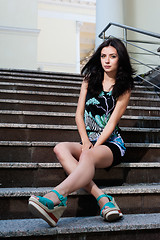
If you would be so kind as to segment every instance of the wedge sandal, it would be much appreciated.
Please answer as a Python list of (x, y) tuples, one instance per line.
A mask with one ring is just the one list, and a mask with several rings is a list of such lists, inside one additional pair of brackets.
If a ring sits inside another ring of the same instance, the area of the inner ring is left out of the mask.
[(99, 200), (104, 197), (107, 197), (109, 200), (109, 202), (105, 204), (104, 205), (101, 210), (100, 213), (100, 214), (104, 219), (105, 220), (109, 221), (109, 222), (117, 220), (123, 216), (123, 215), (115, 201), (113, 197), (109, 195), (105, 194), (100, 195), (97, 199), (98, 204), (99, 204)]
[[(64, 198), (63, 196), (59, 194), (56, 190), (52, 190), (58, 197), (60, 201), (61, 201), (59, 205), (55, 206), (54, 205), (53, 201), (47, 198), (39, 196), (36, 197), (32, 196), (29, 198), (29, 202), (28, 205), (29, 209), (32, 213), (34, 215), (41, 218), (46, 221), (49, 225), (53, 227), (56, 226), (57, 223), (59, 219), (60, 218), (67, 207), (66, 203), (67, 201), (67, 197)], [(37, 199), (38, 198), (40, 199)]]

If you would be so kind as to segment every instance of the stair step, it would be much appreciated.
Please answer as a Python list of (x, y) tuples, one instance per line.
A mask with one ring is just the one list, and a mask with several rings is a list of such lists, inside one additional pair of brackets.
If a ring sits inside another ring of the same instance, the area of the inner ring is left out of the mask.
[[(36, 168), (34, 169), (41, 168), (52, 168), (62, 168), (61, 164), (59, 163), (35, 163), (29, 162), (31, 163), (21, 162), (0, 162), (0, 168), (5, 168), (9, 169), (16, 168), (16, 169), (18, 168), (22, 169), (23, 168)], [(116, 166), (113, 167), (117, 169), (120, 168), (160, 168), (160, 162), (146, 162), (140, 163), (124, 162)], [(99, 171), (104, 171), (102, 170), (101, 170)]]
[(140, 106), (155, 107), (160, 107), (160, 98), (153, 98), (137, 97), (130, 97), (130, 100), (129, 105), (134, 106)]
[(139, 97), (143, 96), (147, 98), (149, 97), (154, 98), (159, 98), (160, 97), (160, 93), (158, 92), (152, 91), (148, 91), (144, 90), (146, 91), (140, 90), (132, 90), (131, 96), (134, 96)]
[[(0, 141), (0, 158), (2, 162), (15, 162), (19, 161), (24, 162), (47, 162), (51, 161), (53, 162), (57, 162), (57, 160), (52, 150), (53, 148), (58, 142), (48, 142), (40, 141), (42, 142), (36, 141), (38, 142), (32, 141)], [(127, 161), (134, 162), (147, 162), (145, 161), (154, 162), (159, 162), (160, 160), (160, 143), (125, 143), (127, 150), (125, 156), (125, 160), (123, 161), (129, 162)]]
[(1, 77), (8, 76), (14, 78), (15, 76), (19, 77), (34, 78), (47, 78), (54, 79), (52, 78), (59, 79), (66, 79), (73, 80), (71, 79), (77, 80), (77, 79), (81, 80), (84, 78), (78, 74), (74, 73), (66, 73), (56, 72), (42, 71), (22, 70), (18, 70), (12, 69), (14, 70), (6, 69), (0, 69), (0, 75)]
[(127, 238), (131, 240), (139, 240), (143, 238), (153, 240), (158, 240), (160, 232), (160, 213), (154, 213), (152, 214), (141, 214), (125, 215), (123, 219), (119, 221), (110, 223), (104, 221), (100, 216), (92, 217), (85, 217), (61, 218), (59, 221), (57, 226), (53, 228), (49, 227), (47, 223), (40, 219), (34, 219), (12, 220), (8, 220), (0, 221), (0, 237), (19, 239), (20, 238), (31, 239), (31, 237), (37, 239), (60, 239), (58, 240), (67, 239), (72, 239), (76, 240), (85, 239), (91, 239), (95, 240), (99, 238), (103, 240), (109, 238), (110, 240), (114, 240), (118, 239), (121, 240)]
[[(27, 111), (27, 110), (31, 111), (35, 111), (64, 112), (70, 112), (75, 113), (76, 111), (77, 103), (72, 101), (73, 102), (62, 102), (56, 101), (58, 102), (50, 101), (34, 101), (30, 100), (14, 99), (0, 99), (1, 107), (2, 110), (14, 110)], [(158, 108), (160, 104), (160, 99), (152, 98), (153, 99), (140, 98), (138, 101), (138, 98), (133, 98), (131, 96), (131, 101), (127, 109), (126, 114), (127, 112), (131, 115), (137, 115), (132, 112), (138, 113), (141, 117), (142, 115), (140, 111), (142, 109), (144, 115), (154, 115), (160, 116), (159, 110), (160, 108)], [(136, 104), (132, 102), (132, 99), (136, 102), (139, 101), (139, 104), (138, 103)]]
[(31, 75), (27, 76), (29, 75), (23, 76), (24, 75), (20, 76), (0, 76), (0, 81), (8, 83), (8, 82), (17, 83), (23, 83), (23, 82), (31, 84), (45, 84), (45, 85), (49, 84), (62, 85), (66, 84), (68, 86), (78, 86), (80, 87), (82, 83), (82, 81), (81, 77), (73, 77), (56, 76), (56, 75), (52, 77), (47, 77), (43, 78), (43, 76), (35, 77)]
[(63, 93), (51, 92), (33, 91), (14, 90), (4, 90), (0, 89), (1, 97), (2, 98), (18, 99), (29, 100), (44, 101), (42, 100), (49, 101), (59, 101), (60, 99), (67, 102), (77, 102), (78, 100), (79, 94), (69, 93)]
[[(16, 77), (1, 77), (0, 75), (0, 85), (2, 89), (14, 89), (18, 90), (30, 88), (28, 89), (31, 89), (29, 90), (38, 88), (38, 89), (42, 88), (46, 91), (50, 89), (52, 89), (50, 91), (54, 90), (55, 89), (59, 89), (63, 90), (63, 88), (66, 90), (71, 90), (79, 91), (82, 83), (82, 81), (77, 81), (61, 79), (57, 80), (58, 79), (48, 79), (32, 78), (26, 77), (28, 78)], [(154, 87), (150, 87), (149, 89), (144, 86), (140, 86), (136, 85), (133, 91), (143, 91), (154, 92), (155, 95)]]
[[(49, 112), (29, 111), (9, 110), (0, 110), (0, 122), (3, 123), (23, 123), (34, 124), (32, 123), (43, 124), (45, 121), (45, 124), (58, 124), (63, 125), (67, 124), (71, 125), (75, 124), (75, 113), (59, 112)], [(142, 116), (131, 116), (123, 115), (120, 121), (120, 126), (137, 127), (160, 127), (160, 117)]]
[[(16, 162), (17, 163), (11, 162), (0, 162), (0, 187), (6, 188), (7, 187), (26, 187), (24, 186), (32, 187), (36, 187), (41, 186), (45, 187), (50, 186), (55, 186), (65, 179), (66, 175), (64, 171), (61, 166), (57, 163), (28, 163), (22, 162), (24, 163)], [(94, 181), (99, 185), (105, 184), (106, 186), (113, 185), (117, 185), (127, 183), (125, 184), (146, 183), (159, 183), (160, 167), (160, 162), (146, 162), (144, 163), (123, 163), (113, 168), (109, 170), (111, 171), (106, 171), (106, 169), (97, 169), (95, 174)]]
[(135, 116), (135, 115), (138, 116), (158, 116), (159, 118), (160, 114), (160, 109), (159, 107), (155, 107), (141, 106), (128, 106), (125, 112), (126, 115)]
[[(13, 98), (22, 99), (26, 99), (30, 100), (32, 97), (32, 100), (43, 100), (43, 98), (46, 102), (46, 100), (59, 101), (59, 98), (63, 99), (63, 101), (65, 101), (69, 102), (69, 100), (72, 100), (73, 102), (78, 101), (79, 93), (74, 93), (66, 92), (65, 90), (65, 93), (61, 92), (56, 92), (38, 91), (32, 91), (20, 90), (16, 90), (0, 89), (1, 97), (2, 98), (6, 98), (15, 99)], [(154, 92), (146, 91), (132, 91), (131, 97), (141, 97), (142, 95), (146, 98), (154, 98), (159, 99), (159, 95)], [(66, 98), (67, 95), (69, 99)], [(53, 98), (54, 96), (54, 100)], [(73, 99), (70, 99), (71, 98)], [(76, 100), (73, 100), (74, 99)]]
[(159, 128), (160, 126), (160, 117), (150, 116), (131, 116), (123, 115), (121, 118), (120, 123), (119, 121), (119, 126), (122, 127), (130, 127), (147, 128)]
[(24, 110), (37, 111), (48, 111), (53, 112), (51, 111), (62, 112), (69, 112), (76, 113), (77, 103), (71, 102), (60, 102), (42, 101), (36, 101), (26, 100), (8, 99), (0, 99), (0, 103), (3, 103), (3, 105), (1, 105), (1, 109), (10, 110), (21, 110), (26, 111)]
[(12, 82), (14, 84), (18, 83), (35, 84), (42, 84), (46, 85), (51, 84), (62, 85), (66, 84), (68, 86), (75, 86), (80, 87), (82, 83), (82, 78), (79, 74), (79, 76), (73, 76), (67, 75), (69, 76), (57, 75), (50, 75), (52, 76), (46, 75), (31, 75), (33, 74), (25, 75), (10, 75), (4, 76), (0, 74), (0, 81), (6, 83)]
[(29, 91), (36, 91), (53, 92), (60, 92), (62, 93), (68, 91), (70, 93), (78, 93), (78, 95), (80, 91), (80, 87), (71, 86), (67, 86), (63, 85), (64, 86), (58, 85), (52, 85), (40, 84), (22, 83), (14, 83), (10, 82), (8, 83), (4, 82), (0, 82), (0, 88), (4, 90), (4, 89), (9, 90), (15, 90), (20, 91), (18, 90)]
[[(138, 194), (160, 194), (160, 183), (152, 183), (150, 184), (128, 184), (120, 186), (101, 187), (102, 191), (107, 194), (111, 195), (115, 195)], [(38, 188), (30, 187), (25, 187), (21, 188), (0, 188), (0, 198), (5, 197), (29, 197), (32, 195), (43, 195), (52, 190), (52, 187), (36, 187)], [(81, 189), (79, 190), (74, 192), (69, 195), (70, 196), (81, 196), (87, 195), (85, 196), (90, 196), (85, 190)]]
[[(36, 124), (28, 124), (4, 123), (0, 123), (0, 129), (1, 141), (38, 141), (43, 135), (43, 140), (46, 141), (68, 141), (68, 136), (70, 136), (69, 141), (80, 141), (80, 138), (77, 129), (78, 128), (74, 125), (58, 125)], [(122, 132), (121, 134), (125, 141), (126, 142), (134, 142), (159, 143), (160, 141), (160, 129), (158, 128), (147, 128), (125, 127), (121, 127)], [(131, 139), (130, 135), (132, 131), (132, 139)]]
[[(102, 187), (103, 192), (112, 195), (115, 199), (120, 208), (124, 214), (149, 213), (159, 212), (160, 208), (160, 184), (134, 184), (132, 185), (108, 187)], [(51, 190), (54, 187), (40, 187), (36, 188), (0, 188), (0, 203), (4, 207), (0, 209), (0, 213), (1, 219), (5, 219), (12, 218), (12, 219), (33, 218), (33, 215), (29, 212), (28, 207), (28, 200), (31, 195), (42, 196)], [(83, 189), (74, 192), (68, 196), (68, 206), (64, 214), (65, 217), (82, 216), (91, 216), (99, 215), (99, 210), (98, 205), (94, 197), (86, 193)]]
[[(24, 73), (12, 72), (12, 73), (5, 71), (7, 72), (1, 72), (0, 70), (0, 79), (4, 81), (9, 81), (10, 83), (12, 79), (12, 81), (21, 82), (25, 81), (26, 82), (40, 82), (40, 83), (44, 82), (44, 83), (48, 82), (52, 83), (52, 82), (60, 84), (62, 83), (77, 84), (81, 85), (83, 77), (79, 75), (72, 75), (66, 74), (66, 75), (62, 73), (62, 74), (58, 75), (55, 73), (50, 74), (38, 73)], [(155, 91), (153, 86), (147, 86), (147, 87), (142, 85), (138, 82), (135, 81), (135, 85), (134, 90), (135, 88), (138, 89), (145, 90), (147, 89)], [(80, 81), (77, 81), (78, 80)]]

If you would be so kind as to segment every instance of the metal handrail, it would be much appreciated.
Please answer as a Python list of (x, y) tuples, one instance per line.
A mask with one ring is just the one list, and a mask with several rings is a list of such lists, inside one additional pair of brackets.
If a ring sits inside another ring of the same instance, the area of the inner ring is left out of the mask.
[[(124, 39), (121, 40), (127, 45), (128, 44), (138, 48), (149, 53), (157, 56), (160, 57), (160, 54), (141, 47), (136, 45), (132, 43), (131, 44), (132, 40), (127, 40), (127, 30), (133, 31), (138, 33), (146, 35), (152, 37), (160, 39), (160, 34), (155, 33), (147, 31), (146, 31), (136, 28), (125, 25), (112, 22), (110, 22), (103, 30), (99, 35), (98, 37), (104, 40), (105, 39), (106, 39), (105, 33), (112, 25), (123, 29), (125, 30), (124, 33)], [(143, 63), (140, 61), (132, 57), (129, 57), (133, 60), (159, 73), (160, 73), (160, 71), (154, 68), (153, 68), (147, 64)], [(160, 87), (152, 83), (141, 76), (140, 75), (136, 75), (136, 76), (150, 84), (160, 90)], [(115, 37), (111, 35), (110, 35), (109, 37)], [(134, 40), (134, 42), (140, 42), (135, 40)], [(142, 41), (141, 41), (141, 43), (147, 43)]]
[(115, 26), (128, 30), (129, 30), (139, 33), (153, 37), (158, 38), (160, 39), (160, 34), (155, 33), (147, 31), (146, 31), (136, 28), (125, 25), (112, 22), (110, 22), (99, 35), (98, 37), (101, 38), (103, 38), (103, 36), (107, 29), (111, 27), (112, 25)]

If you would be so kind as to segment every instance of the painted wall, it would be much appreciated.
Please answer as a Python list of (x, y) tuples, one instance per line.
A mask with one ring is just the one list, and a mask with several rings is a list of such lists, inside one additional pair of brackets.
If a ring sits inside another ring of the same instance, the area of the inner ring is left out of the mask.
[(0, 3), (0, 68), (16, 68), (33, 69), (37, 67), (37, 39), (39, 32), (37, 29), (37, 0), (1, 0)]
[[(83, 42), (84, 37), (82, 35), (83, 27), (86, 21), (89, 24), (93, 22), (95, 26), (95, 8), (85, 5), (74, 2), (64, 1), (58, 1), (56, 4), (56, 1), (45, 1), (41, 0), (43, 1), (39, 1), (38, 10), (38, 27), (40, 30), (40, 34), (38, 40), (38, 60), (37, 64), (39, 69), (44, 70), (50, 71), (67, 72), (80, 73), (80, 60), (81, 56), (84, 51), (81, 41), (81, 37)], [(93, 45), (93, 39), (90, 44)], [(88, 53), (91, 46), (89, 46)], [(84, 44), (87, 42), (86, 40)]]
[[(0, 0), (0, 68), (39, 69), (50, 71), (69, 72), (77, 72), (80, 64), (80, 58), (83, 60), (94, 47), (94, 41), (99, 33), (95, 30), (96, 17), (95, 0), (87, 0), (76, 1), (62, 0), (61, 1), (55, 0)], [(105, 26), (108, 22), (113, 21), (119, 22), (128, 25), (153, 32), (160, 33), (159, 18), (160, 0), (124, 0), (118, 1), (122, 3), (121, 13), (118, 21), (116, 8), (118, 5), (116, 4), (117, 0), (113, 0), (112, 4), (107, 0), (96, 0), (97, 4), (104, 1), (103, 8), (103, 12), (110, 12), (111, 14), (107, 14), (108, 19), (100, 11), (98, 17)], [(152, 40), (146, 37), (143, 38), (138, 35), (128, 33), (128, 38), (138, 40)], [(146, 44), (146, 47), (153, 51), (156, 51), (160, 44)], [(145, 61), (154, 65), (155, 59), (153, 59), (151, 55), (148, 55)], [(144, 60), (140, 50), (137, 50), (132, 56), (138, 55), (140, 60)], [(144, 72), (148, 70), (144, 67), (136, 66), (139, 72)], [(136, 51), (132, 47), (128, 47), (130, 52)], [(157, 58), (155, 62), (159, 62), (159, 58)]]
[[(127, 25), (144, 30), (151, 32), (158, 33), (160, 34), (159, 16), (160, 2), (159, 0), (123, 0), (124, 18), (125, 25)], [(146, 48), (150, 50), (150, 51), (157, 52), (157, 50), (160, 45), (160, 39), (158, 39), (139, 34), (128, 32), (128, 39), (132, 39), (142, 41), (146, 41), (153, 42), (156, 44), (141, 44), (143, 43), (138, 44), (138, 46)], [(150, 64), (154, 68), (156, 64), (160, 65), (160, 58), (156, 57), (151, 54), (146, 55), (142, 54), (145, 51), (138, 49), (133, 48), (135, 47), (129, 47), (130, 52), (136, 52), (131, 56), (134, 57), (138, 57), (138, 60), (145, 63), (146, 64)], [(144, 73), (150, 70), (150, 68), (140, 65), (134, 64), (137, 69), (138, 73)]]

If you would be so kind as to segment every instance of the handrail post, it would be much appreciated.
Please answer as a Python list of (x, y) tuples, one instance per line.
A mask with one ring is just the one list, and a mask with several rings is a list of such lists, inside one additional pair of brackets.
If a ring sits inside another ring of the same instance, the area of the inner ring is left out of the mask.
[(105, 30), (103, 33), (103, 42), (105, 39)]
[(123, 30), (123, 38), (125, 42), (125, 46), (127, 47), (127, 29), (125, 27)]

